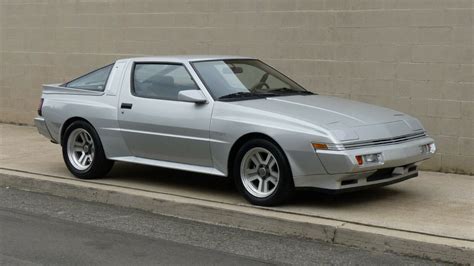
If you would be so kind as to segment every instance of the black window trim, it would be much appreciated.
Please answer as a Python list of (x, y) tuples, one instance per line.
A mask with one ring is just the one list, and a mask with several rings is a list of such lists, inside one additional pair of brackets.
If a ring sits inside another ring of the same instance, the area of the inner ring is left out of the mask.
[[(305, 91), (309, 91), (298, 83), (280, 71), (279, 71), (272, 66), (258, 59), (252, 58), (223, 58), (219, 59), (210, 59), (200, 60), (190, 61), (190, 64), (194, 71), (197, 75), (206, 88), (206, 89), (215, 101), (219, 100), (218, 99), (209, 88), (205, 81), (202, 77), (200, 73), (196, 68), (194, 64), (195, 63), (207, 62), (218, 61), (234, 60), (235, 61), (244, 61), (253, 60), (258, 61), (263, 64), (269, 67), (273, 70), (280, 74), (297, 85), (298, 86)], [(317, 92), (313, 94), (317, 95)]]
[(149, 99), (167, 101), (173, 101), (190, 103), (192, 102), (188, 102), (176, 99), (169, 99), (153, 97), (148, 97), (137, 95), (135, 92), (134, 80), (135, 78), (135, 68), (137, 64), (144, 64), (165, 65), (176, 65), (183, 66), (184, 68), (187, 72), (192, 81), (195, 85), (197, 89), (198, 90), (202, 91), (191, 74), (191, 73), (184, 63), (177, 62), (157, 61), (134, 61), (131, 69), (130, 86), (130, 91), (131, 95), (135, 97)]
[[(62, 87), (64, 87), (74, 89), (79, 89), (83, 90), (100, 92), (104, 92), (107, 86), (110, 76), (111, 73), (115, 64), (115, 61), (114, 63), (108, 64), (104, 66), (91, 71), (76, 78), (65, 83), (60, 85)], [(108, 74), (106, 81), (102, 90), (95, 90), (82, 88), (68, 87), (68, 84), (72, 82), (82, 78), (88, 75), (103, 69), (109, 67), (109, 66), (113, 66), (112, 67)]]

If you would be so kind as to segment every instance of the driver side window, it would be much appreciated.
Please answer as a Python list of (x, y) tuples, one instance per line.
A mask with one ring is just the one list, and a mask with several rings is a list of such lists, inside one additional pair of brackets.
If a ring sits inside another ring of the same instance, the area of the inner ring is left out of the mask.
[(178, 100), (178, 92), (185, 90), (197, 90), (199, 89), (184, 66), (180, 64), (158, 63), (136, 63), (133, 72), (133, 80), (132, 93), (137, 96), (142, 97), (169, 100)]

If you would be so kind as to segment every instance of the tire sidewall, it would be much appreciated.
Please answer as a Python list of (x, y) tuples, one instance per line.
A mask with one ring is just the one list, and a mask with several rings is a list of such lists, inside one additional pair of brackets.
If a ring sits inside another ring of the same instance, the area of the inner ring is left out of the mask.
[[(236, 186), (241, 194), (243, 194), (246, 199), (253, 204), (263, 206), (272, 206), (280, 204), (289, 198), (293, 191), (294, 187), (291, 171), (287, 158), (280, 148), (272, 142), (265, 139), (254, 139), (245, 143), (237, 152), (233, 166), (232, 173)], [(249, 150), (257, 147), (264, 148), (271, 152), (277, 161), (280, 173), (279, 181), (274, 192), (268, 196), (263, 198), (254, 197), (250, 192), (248, 192), (243, 183), (240, 172), (242, 159)]]

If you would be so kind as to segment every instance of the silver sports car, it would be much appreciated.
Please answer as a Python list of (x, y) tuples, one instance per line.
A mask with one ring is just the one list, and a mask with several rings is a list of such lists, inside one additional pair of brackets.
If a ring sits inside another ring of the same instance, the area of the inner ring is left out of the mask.
[(311, 92), (263, 62), (253, 58), (230, 56), (171, 56), (122, 59), (63, 84), (45, 85), (35, 123), (40, 133), (62, 146), (64, 160), (71, 173), (80, 178), (96, 178), (106, 175), (115, 160), (229, 177), (234, 179), (237, 187), (246, 199), (254, 204), (267, 206), (279, 204), (288, 199), (297, 188), (309, 188), (338, 192), (392, 184), (417, 176), (419, 162), (432, 157), (436, 149), (433, 139), (429, 137), (418, 120), (398, 111), (345, 99), (319, 95)]

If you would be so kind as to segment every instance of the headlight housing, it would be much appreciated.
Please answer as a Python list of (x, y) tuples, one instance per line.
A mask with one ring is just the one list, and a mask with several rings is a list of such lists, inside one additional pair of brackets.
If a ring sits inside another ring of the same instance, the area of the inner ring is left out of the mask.
[(431, 154), (429, 153), (433, 154), (436, 153), (436, 147), (435, 143), (431, 143), (429, 144), (428, 144), (420, 146), (421, 152), (423, 154)]
[(359, 155), (355, 156), (357, 162), (360, 166), (365, 165), (383, 164), (384, 162), (383, 156), (382, 153), (373, 153), (375, 154), (371, 154)]

